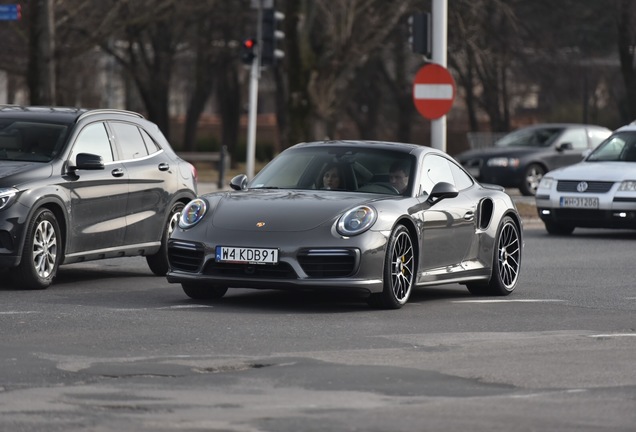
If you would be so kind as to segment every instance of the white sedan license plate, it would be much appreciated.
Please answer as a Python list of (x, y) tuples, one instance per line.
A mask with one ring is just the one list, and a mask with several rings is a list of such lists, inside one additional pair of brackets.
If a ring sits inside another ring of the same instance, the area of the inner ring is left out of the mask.
[(239, 247), (216, 246), (216, 262), (246, 263), (251, 264), (278, 264), (278, 249), (259, 248)]
[(560, 207), (569, 208), (583, 208), (598, 209), (599, 205), (598, 197), (560, 197)]

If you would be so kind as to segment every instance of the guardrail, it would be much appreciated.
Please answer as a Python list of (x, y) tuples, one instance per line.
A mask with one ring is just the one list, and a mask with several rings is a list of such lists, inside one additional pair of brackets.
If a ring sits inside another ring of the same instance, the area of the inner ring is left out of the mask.
[(212, 166), (218, 170), (219, 174), (218, 187), (223, 188), (225, 173), (230, 164), (230, 156), (225, 145), (222, 150), (218, 152), (179, 152), (177, 153), (179, 157), (193, 164), (206, 163), (212, 164)]

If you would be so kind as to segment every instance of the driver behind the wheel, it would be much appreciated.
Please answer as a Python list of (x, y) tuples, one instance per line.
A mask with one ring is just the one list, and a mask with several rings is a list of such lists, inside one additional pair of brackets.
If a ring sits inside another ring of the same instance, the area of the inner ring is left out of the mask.
[(410, 163), (406, 160), (398, 160), (393, 162), (389, 170), (389, 181), (392, 186), (402, 195), (406, 190), (408, 185), (410, 172)]

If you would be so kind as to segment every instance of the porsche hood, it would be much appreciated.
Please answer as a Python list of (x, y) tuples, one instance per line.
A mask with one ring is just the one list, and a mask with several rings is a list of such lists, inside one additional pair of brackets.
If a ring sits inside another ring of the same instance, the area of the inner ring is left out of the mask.
[(216, 202), (211, 202), (211, 223), (214, 228), (229, 230), (254, 231), (300, 231), (307, 231), (326, 223), (330, 223), (342, 214), (346, 210), (358, 205), (370, 203), (373, 199), (369, 196), (338, 191), (263, 190), (250, 190), (252, 191), (226, 193)]

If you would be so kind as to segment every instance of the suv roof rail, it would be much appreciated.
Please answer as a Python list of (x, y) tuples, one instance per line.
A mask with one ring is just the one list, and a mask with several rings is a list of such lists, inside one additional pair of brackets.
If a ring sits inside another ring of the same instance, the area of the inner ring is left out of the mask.
[(139, 113), (127, 110), (115, 109), (92, 109), (85, 112), (79, 116), (78, 120), (85, 118), (91, 115), (104, 114), (120, 114), (133, 116), (139, 118), (144, 118), (144, 116)]

